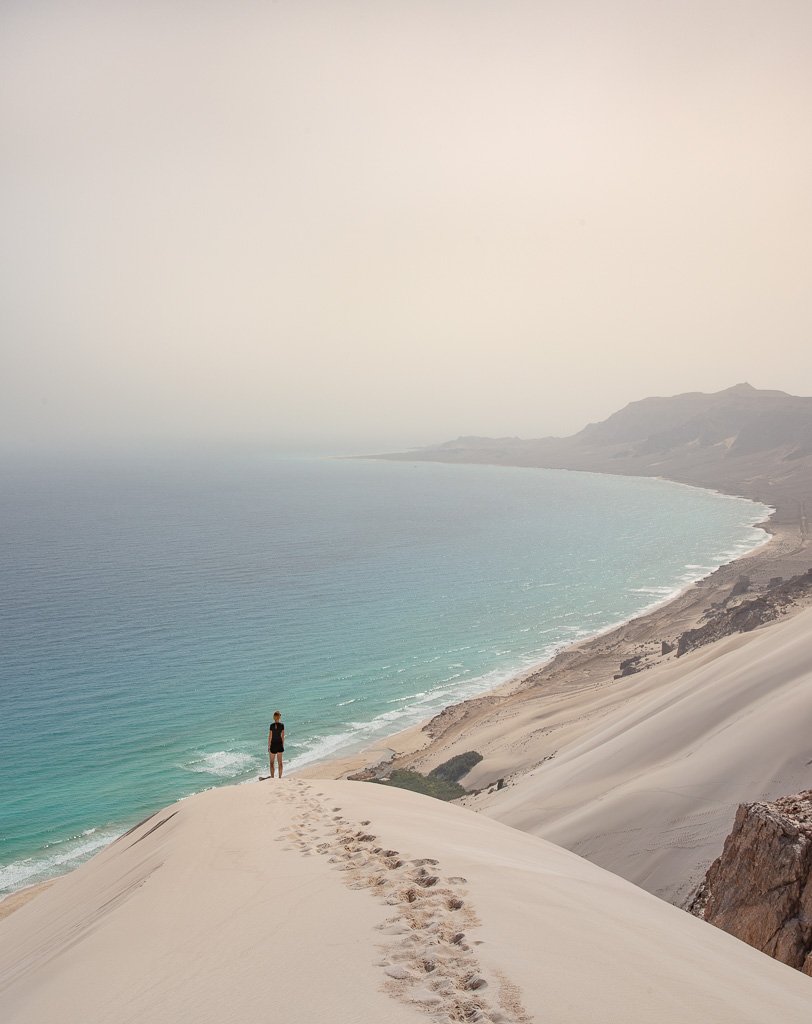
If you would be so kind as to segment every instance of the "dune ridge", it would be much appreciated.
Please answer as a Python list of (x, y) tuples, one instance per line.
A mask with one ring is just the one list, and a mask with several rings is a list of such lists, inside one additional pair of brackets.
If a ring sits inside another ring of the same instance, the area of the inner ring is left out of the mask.
[(808, 1021), (810, 1001), (809, 979), (561, 848), (470, 811), (411, 793), (356, 783), (293, 779), (207, 791), (158, 813), (7, 919), (0, 928), (0, 1013), (15, 1024), (59, 1019), (68, 1023), (278, 1019), (307, 1024), (328, 1015), (343, 1022), (476, 1021), (509, 1024), (536, 1021), (710, 1022)]

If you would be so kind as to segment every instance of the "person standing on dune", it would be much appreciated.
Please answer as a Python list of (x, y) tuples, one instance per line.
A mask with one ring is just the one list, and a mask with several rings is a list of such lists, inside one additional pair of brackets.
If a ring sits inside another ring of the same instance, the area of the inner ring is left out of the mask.
[(285, 729), (284, 723), (281, 722), (281, 712), (275, 711), (273, 715), (273, 721), (269, 728), (268, 745), (270, 768), (270, 777), (274, 778), (275, 764), (278, 764), (279, 778), (281, 778), (283, 773), (283, 760)]

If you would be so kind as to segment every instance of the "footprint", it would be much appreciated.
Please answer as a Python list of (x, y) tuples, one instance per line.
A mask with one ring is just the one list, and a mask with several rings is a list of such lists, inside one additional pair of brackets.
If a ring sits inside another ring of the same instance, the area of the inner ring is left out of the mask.
[[(384, 973), (386, 990), (435, 1021), (450, 1024), (528, 1024), (529, 1018), (520, 1003), (518, 989), (498, 973), (489, 980), (478, 961), (477, 956), (460, 925), (474, 927), (478, 924), (475, 914), (453, 887), (467, 885), (465, 877), (453, 876), (442, 882), (438, 859), (430, 858), (407, 859), (410, 854), (372, 845), (377, 837), (364, 830), (372, 823), (369, 819), (355, 824), (337, 813), (328, 821), (329, 811), (311, 801), (301, 806), (289, 836), (304, 857), (317, 853), (326, 857), (333, 870), (341, 871), (347, 887), (373, 893), (392, 910), (386, 921), (376, 926), (383, 938), (376, 966)], [(498, 981), (499, 1000), (490, 1001), (485, 993), (496, 990), (492, 982)]]
[(387, 976), (396, 980), (406, 980), (414, 977), (413, 973), (401, 965), (394, 964), (385, 968), (384, 972)]
[(431, 991), (428, 987), (422, 987), (413, 990), (410, 994), (410, 1000), (422, 1004), (429, 1006), (435, 1006), (443, 1002), (442, 995), (435, 991)]

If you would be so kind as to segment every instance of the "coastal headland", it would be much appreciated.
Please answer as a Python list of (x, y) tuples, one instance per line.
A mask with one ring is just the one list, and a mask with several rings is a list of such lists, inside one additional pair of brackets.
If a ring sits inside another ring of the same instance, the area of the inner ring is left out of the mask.
[[(812, 502), (812, 401), (740, 386), (718, 395), (647, 400), (587, 429), (581, 441), (492, 442), (474, 439), (391, 457), (543, 466), (565, 457), (551, 468), (657, 475), (758, 500), (773, 507), (768, 542), (638, 618), (567, 649), (492, 693), (449, 707), (433, 719), (359, 755), (311, 767), (281, 781), (207, 791), (157, 813), (34, 899), (22, 897), (0, 926), (0, 1011), (12, 1021), (177, 1021), (271, 1019), (275, 992), (281, 992), (286, 1019), (304, 1024), (329, 1014), (343, 1021), (479, 1021), (485, 1024), (523, 1024), (529, 1020), (711, 1022), (807, 1021), (812, 998), (809, 979), (677, 908), (688, 907), (729, 831), (739, 802), (769, 799), (812, 786), (809, 710), (812, 705), (812, 581), (807, 510)], [(483, 757), (462, 780), (468, 792), (456, 806), (373, 783), (402, 768), (425, 773), (451, 757), (473, 750)], [(668, 438), (653, 439), (652, 424), (667, 424)]]

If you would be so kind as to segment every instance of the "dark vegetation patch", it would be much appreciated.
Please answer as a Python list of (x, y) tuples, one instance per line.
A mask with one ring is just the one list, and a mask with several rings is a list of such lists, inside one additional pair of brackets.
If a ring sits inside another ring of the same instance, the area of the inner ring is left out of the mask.
[(429, 777), (413, 770), (397, 769), (391, 773), (388, 778), (380, 780), (371, 780), (381, 784), (409, 790), (433, 797), (442, 800), (449, 801), (465, 795), (466, 791), (459, 783)]
[(386, 779), (369, 779), (371, 781), (424, 794), (441, 800), (450, 801), (465, 795), (467, 791), (458, 781), (483, 759), (482, 755), (475, 751), (469, 751), (455, 756), (432, 770), (426, 775), (416, 771), (407, 769), (395, 769)]

